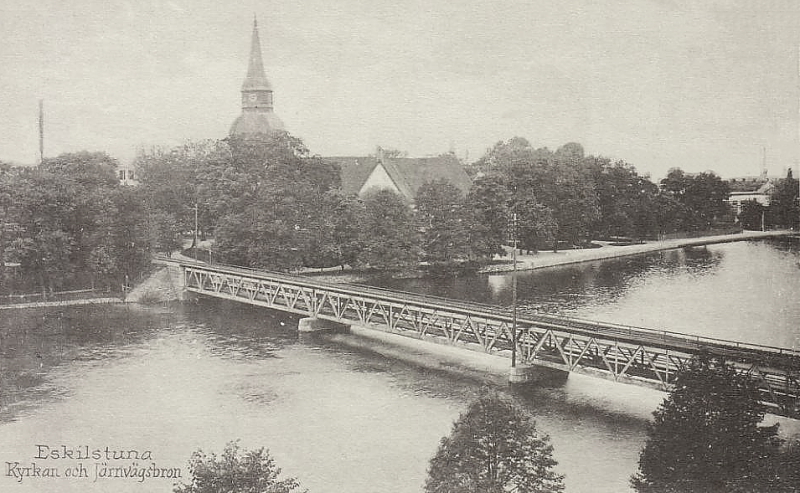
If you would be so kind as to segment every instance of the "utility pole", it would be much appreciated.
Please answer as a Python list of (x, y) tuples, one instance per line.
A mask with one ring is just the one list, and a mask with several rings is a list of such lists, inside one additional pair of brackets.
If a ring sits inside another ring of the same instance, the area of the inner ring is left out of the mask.
[(515, 211), (512, 215), (511, 233), (512, 235), (512, 247), (513, 245), (512, 258), (513, 267), (512, 276), (512, 358), (511, 365), (512, 369), (516, 368), (517, 329), (517, 215)]
[(39, 136), (39, 144), (40, 164), (43, 163), (44, 138), (43, 117), (43, 99), (39, 99), (39, 116), (38, 120)]
[(194, 206), (194, 213), (195, 211), (194, 220), (195, 224), (194, 225), (194, 242), (193, 240), (194, 248), (194, 253), (195, 261), (198, 261), (198, 203), (196, 202)]

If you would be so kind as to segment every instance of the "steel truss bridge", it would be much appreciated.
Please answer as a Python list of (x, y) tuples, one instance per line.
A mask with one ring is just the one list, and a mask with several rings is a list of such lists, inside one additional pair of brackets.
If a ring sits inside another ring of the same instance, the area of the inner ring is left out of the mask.
[[(772, 413), (800, 419), (800, 351), (700, 337), (677, 333), (522, 312), (517, 314), (516, 357), (520, 364), (536, 365), (665, 390), (669, 389), (678, 370), (696, 356), (703, 355), (722, 359), (757, 382), (762, 399)], [(237, 301), (349, 325), (358, 325), (425, 340), (430, 340), (481, 352), (510, 357), (512, 350), (513, 311), (508, 308), (394, 291), (371, 287), (323, 283), (311, 278), (235, 267), (187, 263), (181, 263), (185, 288), (191, 292)]]

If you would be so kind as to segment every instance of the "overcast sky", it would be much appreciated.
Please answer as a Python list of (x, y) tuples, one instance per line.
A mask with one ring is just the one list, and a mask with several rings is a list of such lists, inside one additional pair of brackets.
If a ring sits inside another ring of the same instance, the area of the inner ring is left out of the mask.
[(798, 74), (800, 3), (796, 0), (724, 1), (622, 0), (555, 2), (548, 0), (293, 0), (287, 1), (149, 0), (39, 0), (32, 2), (0, 0), (0, 160), (34, 164), (38, 155), (38, 99), (45, 103), (45, 156), (83, 149), (105, 151), (123, 161), (131, 161), (139, 148), (224, 136), (240, 111), (240, 87), (246, 72), (253, 15), (258, 15), (265, 67), (274, 89), (275, 110), (291, 133), (302, 138), (313, 153), (324, 155), (367, 155), (379, 144), (421, 156), (452, 150), (474, 161), (497, 141), (523, 135), (535, 146), (554, 149), (569, 141), (581, 142), (588, 153), (626, 160), (657, 180), (676, 165), (688, 171), (714, 170), (723, 177), (759, 174), (764, 147), (770, 174), (780, 174), (798, 162)]

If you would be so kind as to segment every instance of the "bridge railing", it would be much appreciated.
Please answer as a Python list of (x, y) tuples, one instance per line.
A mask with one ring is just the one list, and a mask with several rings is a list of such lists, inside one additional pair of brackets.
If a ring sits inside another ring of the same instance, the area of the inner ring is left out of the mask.
[[(207, 270), (212, 272), (249, 275), (263, 280), (277, 280), (307, 288), (320, 289), (352, 296), (378, 296), (384, 300), (402, 303), (417, 303), (426, 307), (459, 312), (506, 318), (510, 321), (512, 317), (511, 308), (476, 302), (470, 302), (433, 295), (413, 293), (357, 284), (349, 284), (345, 285), (316, 280), (310, 277), (228, 264), (217, 264), (211, 265), (200, 262), (178, 261), (181, 266)], [(517, 311), (519, 324), (543, 324), (552, 325), (564, 330), (573, 331), (601, 333), (608, 336), (626, 337), (632, 339), (644, 338), (652, 342), (674, 343), (679, 342), (693, 347), (699, 351), (706, 349), (721, 349), (753, 351), (768, 355), (800, 358), (800, 351), (781, 347), (688, 334), (674, 331), (648, 328), (542, 314), (523, 309)]]

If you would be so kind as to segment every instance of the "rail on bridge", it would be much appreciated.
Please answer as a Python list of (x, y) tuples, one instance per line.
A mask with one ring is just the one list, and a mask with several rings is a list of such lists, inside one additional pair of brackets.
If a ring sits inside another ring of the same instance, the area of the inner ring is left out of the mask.
[[(634, 384), (668, 390), (677, 371), (692, 358), (702, 354), (723, 359), (758, 383), (763, 401), (774, 414), (800, 419), (800, 351), (699, 337), (676, 333), (559, 317), (522, 313), (517, 316), (517, 359), (524, 364), (542, 366)], [(311, 278), (235, 267), (187, 263), (182, 263), (185, 288), (189, 291), (349, 325), (358, 325), (422, 339), (432, 340), (486, 353), (510, 357), (512, 346), (512, 312), (507, 308), (361, 286), (322, 283)]]

